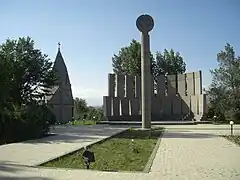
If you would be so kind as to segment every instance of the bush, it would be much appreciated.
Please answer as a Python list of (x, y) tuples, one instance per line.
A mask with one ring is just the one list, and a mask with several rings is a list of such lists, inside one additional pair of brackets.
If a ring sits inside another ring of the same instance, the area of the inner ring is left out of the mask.
[(16, 142), (26, 140), (43, 137), (44, 136), (48, 133), (50, 125), (53, 125), (56, 121), (54, 114), (44, 105), (29, 105), (25, 106), (14, 106), (12, 112), (9, 116), (5, 121), (4, 130), (2, 138), (2, 143)]

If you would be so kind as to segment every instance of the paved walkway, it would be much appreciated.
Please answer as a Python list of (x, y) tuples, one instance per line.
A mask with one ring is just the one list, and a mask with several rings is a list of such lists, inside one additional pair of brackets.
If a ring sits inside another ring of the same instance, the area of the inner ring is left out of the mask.
[[(39, 153), (46, 159), (54, 154), (60, 154), (61, 145), (66, 147), (69, 151), (71, 146), (78, 148), (76, 144), (89, 143), (93, 142), (99, 136), (103, 137), (115, 132), (125, 129), (107, 126), (94, 126), (90, 128), (85, 128), (87, 126), (62, 128), (58, 127), (57, 130), (61, 135), (62, 138), (56, 138), (57, 136), (48, 137), (53, 140), (46, 138), (47, 142), (38, 141), (37, 146), (34, 141), (30, 143), (18, 143), (18, 145), (12, 145), (0, 146), (0, 179), (6, 179), (21, 180), (26, 179), (41, 180), (74, 180), (78, 179), (85, 180), (118, 180), (122, 179), (157, 180), (161, 179), (172, 180), (203, 180), (207, 179), (212, 180), (240, 180), (240, 147), (216, 135), (221, 134), (225, 134), (229, 133), (229, 126), (198, 125), (178, 126), (166, 126), (166, 130), (164, 134), (150, 173), (124, 173), (106, 172), (82, 170), (59, 169), (45, 168), (35, 168), (18, 165), (22, 164), (28, 165), (33, 164), (38, 164), (40, 160), (33, 160), (36, 156), (40, 158)], [(240, 126), (236, 126), (235, 133), (240, 133)], [(26, 149), (25, 144), (29, 144), (30, 149)], [(78, 128), (82, 128), (82, 133), (78, 132)], [(49, 153), (49, 157), (45, 157), (45, 153)], [(63, 137), (68, 138), (63, 141)], [(89, 138), (85, 140), (84, 136)], [(12, 154), (18, 152), (18, 155)]]
[[(195, 126), (196, 130), (192, 130), (188, 127), (179, 129), (173, 127), (169, 127), (165, 132), (161, 141), (161, 144), (151, 168), (151, 172), (164, 179), (172, 178), (173, 179), (179, 179), (184, 178), (193, 179), (224, 179), (228, 180), (233, 179), (240, 179), (240, 147), (228, 141), (224, 138), (218, 136), (218, 134), (227, 134), (228, 130), (222, 126), (221, 128), (215, 129), (210, 126), (201, 126), (196, 127)], [(238, 131), (235, 133), (239, 133), (239, 129)]]
[(122, 127), (113, 127), (107, 126), (100, 125), (96, 126), (59, 126), (54, 128), (53, 132), (58, 134), (37, 140), (26, 141), (24, 142), (5, 145), (0, 146), (0, 164), (5, 162), (13, 164), (26, 165), (31, 166), (35, 166), (43, 163), (60, 156), (64, 155), (68, 153), (86, 146), (101, 140), (113, 135), (126, 129)]

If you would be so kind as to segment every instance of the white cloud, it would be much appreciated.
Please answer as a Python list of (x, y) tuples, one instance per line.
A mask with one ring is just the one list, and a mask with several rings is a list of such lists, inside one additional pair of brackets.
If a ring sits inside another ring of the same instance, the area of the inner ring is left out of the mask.
[(84, 86), (76, 86), (72, 85), (73, 96), (81, 98), (86, 99), (87, 103), (92, 106), (97, 106), (102, 105), (103, 101), (102, 103), (103, 96), (106, 96), (107, 94), (107, 89), (95, 88), (97, 89), (82, 87)]

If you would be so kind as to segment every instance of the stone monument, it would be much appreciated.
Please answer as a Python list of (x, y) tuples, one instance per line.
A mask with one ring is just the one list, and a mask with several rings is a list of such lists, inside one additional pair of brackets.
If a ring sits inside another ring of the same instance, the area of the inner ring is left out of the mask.
[(151, 128), (151, 121), (191, 121), (195, 120), (199, 122), (205, 120), (207, 111), (206, 94), (203, 93), (202, 88), (202, 72), (200, 71), (184, 73), (185, 74), (171, 74), (165, 75), (161, 74), (153, 79), (153, 75), (151, 73), (150, 48), (149, 32), (153, 29), (154, 23), (152, 17), (148, 15), (141, 15), (136, 22), (137, 27), (141, 33), (141, 76), (137, 75), (121, 74), (108, 74), (108, 95), (103, 97), (103, 101), (104, 119), (107, 121), (117, 122), (118, 123), (122, 121), (124, 123), (132, 121), (142, 122), (142, 128)]
[(141, 96), (142, 122), (142, 128), (151, 128), (151, 99), (152, 95), (151, 90), (152, 92), (151, 79), (151, 72), (150, 51), (150, 42), (149, 35), (148, 33), (152, 30), (154, 26), (154, 22), (152, 17), (148, 15), (142, 15), (140, 16), (139, 16), (136, 22), (136, 25), (138, 29), (141, 33), (141, 82), (142, 92)]

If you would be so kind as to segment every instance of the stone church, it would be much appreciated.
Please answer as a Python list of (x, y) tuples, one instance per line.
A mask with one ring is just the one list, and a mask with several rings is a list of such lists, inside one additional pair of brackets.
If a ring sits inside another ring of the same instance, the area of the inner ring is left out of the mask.
[(71, 85), (68, 73), (67, 68), (60, 50), (60, 42), (59, 45), (58, 50), (54, 64), (53, 69), (56, 73), (57, 81), (57, 85), (51, 89), (52, 95), (48, 96), (47, 99), (48, 106), (54, 114), (56, 117), (57, 123), (63, 124), (64, 123), (68, 123), (66, 122), (72, 121), (73, 115), (74, 102), (72, 92)]

